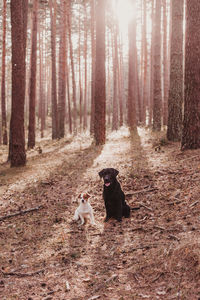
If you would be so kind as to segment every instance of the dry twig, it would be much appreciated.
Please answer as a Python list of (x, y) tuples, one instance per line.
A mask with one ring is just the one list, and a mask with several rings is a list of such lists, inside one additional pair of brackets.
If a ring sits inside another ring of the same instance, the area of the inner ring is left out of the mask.
[(5, 220), (6, 219), (21, 215), (23, 215), (27, 213), (33, 212), (39, 210), (43, 208), (43, 206), (38, 206), (38, 207), (27, 209), (28, 210), (19, 211), (15, 213), (0, 217), (0, 222)]
[(24, 277), (28, 277), (36, 275), (40, 273), (43, 273), (44, 271), (44, 269), (40, 270), (39, 270), (35, 272), (30, 273), (10, 272), (5, 272), (1, 271), (4, 276), (9, 276)]

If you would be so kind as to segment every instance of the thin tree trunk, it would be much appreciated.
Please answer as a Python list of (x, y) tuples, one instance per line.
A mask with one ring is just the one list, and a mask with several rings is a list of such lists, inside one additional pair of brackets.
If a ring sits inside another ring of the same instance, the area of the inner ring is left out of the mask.
[(76, 96), (76, 86), (75, 73), (74, 66), (73, 49), (71, 33), (71, 2), (72, 1), (68, 0), (68, 34), (69, 38), (70, 56), (71, 63), (72, 79), (72, 88), (73, 92), (72, 96), (73, 102), (73, 131), (76, 135), (77, 131), (77, 113)]
[(30, 84), (29, 105), (29, 117), (28, 138), (28, 148), (34, 148), (35, 144), (35, 117), (36, 97), (36, 85), (37, 57), (37, 16), (38, 4), (38, 0), (34, 0), (33, 10), (32, 23), (32, 37), (31, 58), (31, 69)]
[(124, 92), (123, 83), (124, 79), (123, 72), (123, 54), (122, 45), (119, 41), (120, 46), (119, 47), (120, 51), (119, 52), (119, 56), (118, 73), (118, 78), (119, 96), (119, 126), (122, 126), (123, 124), (123, 98)]
[(41, 35), (41, 28), (40, 26), (39, 37), (39, 56), (40, 60), (39, 67), (39, 78), (40, 76), (39, 83), (39, 93), (40, 97), (39, 108), (39, 115), (41, 122), (41, 138), (45, 137), (44, 136), (45, 122), (46, 113), (45, 115), (45, 97), (44, 88), (44, 84), (46, 77), (46, 72), (45, 74), (44, 69), (43, 62), (44, 64), (43, 46), (44, 39), (43, 36), (43, 30)]
[(167, 0), (163, 0), (163, 70), (164, 76), (163, 81), (164, 79), (164, 91), (163, 89), (164, 94), (163, 101), (164, 99), (163, 108), (163, 125), (167, 125), (168, 113), (168, 102), (169, 84), (169, 56), (168, 40), (168, 32), (167, 13)]
[(82, 4), (80, 4), (79, 11), (79, 37), (78, 44), (79, 42), (78, 53), (78, 57), (79, 73), (79, 111), (80, 127), (80, 131), (82, 127), (82, 122), (83, 118), (82, 111), (83, 95), (82, 83), (82, 79), (81, 64), (81, 10)]
[(67, 1), (63, 0), (60, 5), (61, 12), (60, 23), (60, 40), (59, 67), (59, 80), (58, 101), (58, 138), (63, 138), (65, 134), (65, 120), (66, 100), (66, 24), (66, 19), (67, 9), (66, 2)]
[(113, 33), (113, 37), (114, 43), (113, 48), (114, 52), (113, 61), (113, 106), (112, 125), (112, 130), (117, 130), (118, 128), (118, 72), (119, 68), (118, 55), (118, 41), (117, 37), (118, 35), (117, 24), (117, 20), (114, 20)]
[(148, 125), (150, 126), (152, 125), (153, 115), (153, 99), (154, 81), (154, 52), (155, 28), (154, 24), (155, 20), (155, 10), (154, 8), (155, 4), (155, 0), (152, 0), (152, 13), (151, 11), (152, 25), (151, 41), (150, 56), (150, 89), (149, 94), (150, 92), (149, 109), (149, 116)]
[(142, 119), (142, 123), (145, 124), (146, 124), (146, 116), (147, 98), (147, 27), (147, 16), (146, 12), (147, 8), (147, 4), (146, 0), (143, 0), (143, 12), (144, 10), (143, 17), (143, 26), (142, 37), (143, 43), (142, 41), (143, 49), (143, 94), (142, 92), (143, 100)]
[(105, 10), (106, 0), (97, 0), (96, 10), (98, 13), (96, 16), (96, 57), (95, 80), (95, 113), (94, 130), (94, 134), (96, 145), (100, 145), (105, 144), (106, 122), (105, 114), (106, 92), (105, 66)]
[(153, 130), (156, 131), (160, 131), (161, 129), (161, 121), (162, 101), (161, 78), (161, 2), (160, 0), (156, 0), (155, 17), (155, 26), (154, 47), (154, 87), (153, 92), (154, 90), (153, 103)]
[(95, 80), (95, 53), (96, 49), (95, 42), (95, 23), (95, 0), (91, 0), (91, 55), (92, 59), (91, 78), (91, 110), (90, 129), (90, 134), (93, 135), (94, 133), (94, 98)]
[[(137, 131), (137, 127), (136, 108), (136, 91), (137, 87), (136, 82), (136, 66), (137, 62), (136, 39), (136, 21), (133, 17), (129, 25), (129, 34), (128, 32), (129, 38), (129, 59), (128, 66), (129, 64), (128, 71), (128, 124), (130, 132), (134, 132)], [(133, 10), (135, 9), (135, 5), (133, 5)]]
[(67, 91), (67, 98), (68, 114), (69, 130), (70, 134), (72, 134), (72, 120), (71, 105), (70, 89), (69, 76), (69, 67), (67, 67), (66, 74)]
[[(58, 116), (57, 109), (57, 87), (56, 68), (56, 12), (57, 14), (56, 9), (57, 9), (56, 4), (56, 0), (50, 0), (49, 4), (50, 4), (51, 25), (51, 48), (52, 68), (52, 73), (51, 77), (52, 81), (51, 98), (52, 104), (51, 102), (52, 108), (52, 139), (56, 139), (58, 136), (58, 123), (57, 114)], [(54, 1), (53, 3), (51, 2)]]
[[(7, 145), (8, 141), (7, 136), (7, 129), (6, 110), (6, 102), (5, 83), (5, 72), (6, 66), (5, 68), (6, 54), (6, 7), (6, 0), (3, 0), (3, 35), (2, 54), (2, 69), (1, 88), (1, 102), (2, 120), (2, 130), (3, 144), (6, 145)], [(0, 141), (1, 143), (1, 138)]]
[(88, 53), (87, 44), (88, 37), (87, 22), (87, 12), (86, 1), (84, 1), (84, 56), (85, 68), (84, 66), (85, 72), (85, 79), (84, 96), (84, 116), (83, 129), (86, 130), (87, 126), (87, 93), (87, 86), (88, 82), (87, 69), (87, 51)]

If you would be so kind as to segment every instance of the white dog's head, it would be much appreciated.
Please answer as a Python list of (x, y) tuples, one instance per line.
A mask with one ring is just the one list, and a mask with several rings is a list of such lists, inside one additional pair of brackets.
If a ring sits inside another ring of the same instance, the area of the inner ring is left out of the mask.
[(87, 193), (81, 193), (80, 195), (79, 193), (78, 199), (80, 203), (88, 203), (88, 201), (90, 197), (91, 196)]

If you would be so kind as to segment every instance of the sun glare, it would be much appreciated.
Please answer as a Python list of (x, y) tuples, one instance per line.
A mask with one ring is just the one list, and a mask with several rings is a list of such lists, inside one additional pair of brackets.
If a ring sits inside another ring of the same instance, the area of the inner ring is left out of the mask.
[(131, 19), (135, 17), (135, 12), (133, 8), (132, 1), (130, 0), (118, 0), (116, 4), (116, 14), (118, 19), (120, 31), (122, 32), (122, 34), (127, 32), (128, 26), (128, 24)]

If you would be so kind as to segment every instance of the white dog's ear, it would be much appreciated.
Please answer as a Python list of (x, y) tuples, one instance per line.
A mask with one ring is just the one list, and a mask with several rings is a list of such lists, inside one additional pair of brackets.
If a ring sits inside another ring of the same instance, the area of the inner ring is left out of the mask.
[(79, 194), (78, 199), (82, 198), (81, 197), (81, 194)]
[(89, 199), (91, 197), (90, 194), (86, 193), (85, 195), (84, 193), (84, 198), (87, 199)]

